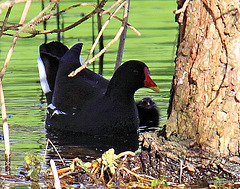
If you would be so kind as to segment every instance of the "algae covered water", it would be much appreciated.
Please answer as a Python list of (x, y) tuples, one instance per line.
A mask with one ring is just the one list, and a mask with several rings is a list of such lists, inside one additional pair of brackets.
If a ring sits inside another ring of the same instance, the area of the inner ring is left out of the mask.
[[(23, 164), (24, 159), (26, 152), (37, 152), (44, 155), (46, 146), (46, 132), (43, 123), (45, 118), (46, 108), (45, 98), (40, 86), (37, 66), (38, 48), (44, 41), (44, 35), (39, 35), (35, 37), (27, 39), (18, 39), (17, 44), (3, 80), (3, 86), (5, 95), (10, 133), (12, 173), (17, 173)], [(140, 89), (135, 96), (136, 100), (140, 100), (144, 97), (148, 96), (154, 99), (160, 111), (161, 119), (160, 126), (164, 125), (166, 121), (169, 94), (174, 67), (175, 47), (177, 35), (177, 25), (174, 20), (174, 14), (172, 13), (176, 6), (175, 1), (171, 0), (155, 1), (145, 1), (137, 0), (131, 1), (129, 18), (129, 22), (142, 33), (140, 38), (132, 30), (128, 29), (124, 53), (123, 58), (123, 62), (132, 59), (140, 60), (146, 63), (150, 69), (151, 76), (161, 89), (160, 94), (155, 93), (148, 89)], [(64, 44), (70, 47), (79, 42), (84, 43), (82, 54), (83, 58), (86, 58), (91, 47), (92, 43), (93, 27), (96, 35), (97, 29), (96, 17), (94, 20), (90, 19), (78, 26), (60, 35)], [(114, 43), (107, 51), (104, 56), (104, 65), (103, 76), (109, 79), (112, 75), (117, 53), (118, 43)], [(60, 152), (67, 154), (66, 158), (71, 158), (75, 156), (84, 157), (88, 156), (90, 158), (96, 156), (95, 152), (86, 148), (79, 148), (76, 146), (69, 146), (61, 148)], [(91, 9), (87, 7), (81, 7), (63, 15), (59, 20), (66, 26), (75, 21), (84, 15), (88, 14)], [(8, 51), (12, 42), (12, 37), (5, 35), (1, 37), (0, 46), (0, 62), (4, 62)], [(117, 20), (113, 20), (104, 32), (104, 44), (107, 44), (115, 35), (121, 23)], [(16, 14), (11, 14), (9, 18), (9, 22), (18, 22), (24, 5), (20, 4), (11, 10)], [(28, 21), (35, 16), (41, 9), (41, 2), (36, 1), (32, 3), (27, 19)], [(0, 171), (4, 173), (4, 142), (1, 136), (0, 151)], [(60, 9), (64, 8), (76, 3), (72, 1), (61, 1), (60, 5)], [(53, 20), (47, 23), (47, 28), (56, 28), (56, 21)], [(89, 68), (98, 72), (98, 60), (94, 66), (89, 64)], [(56, 34), (48, 35), (48, 42), (56, 40)], [(4, 10), (0, 16), (0, 20), (3, 20), (6, 11)], [(108, 16), (103, 16), (103, 24), (108, 18)], [(37, 27), (42, 28), (42, 24)], [(107, 7), (111, 4), (109, 1)], [(55, 152), (53, 150), (50, 154)]]

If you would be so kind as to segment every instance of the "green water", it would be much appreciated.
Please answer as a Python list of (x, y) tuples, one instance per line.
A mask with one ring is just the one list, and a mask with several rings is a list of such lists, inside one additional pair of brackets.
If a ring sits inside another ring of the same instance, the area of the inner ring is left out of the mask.
[[(11, 144), (12, 172), (15, 173), (19, 171), (19, 167), (23, 164), (25, 153), (30, 151), (37, 152), (44, 154), (46, 143), (45, 130), (43, 124), (45, 116), (46, 103), (42, 103), (44, 100), (39, 82), (37, 64), (36, 60), (38, 56), (38, 46), (44, 42), (44, 36), (40, 35), (31, 39), (19, 39), (3, 80), (3, 84), (8, 116), (8, 122), (10, 126), (10, 140)], [(157, 83), (161, 90), (160, 94), (154, 92), (145, 88), (136, 92), (136, 101), (146, 96), (152, 97), (159, 107), (161, 118), (160, 126), (164, 125), (166, 121), (169, 93), (174, 67), (175, 48), (177, 35), (177, 25), (174, 20), (174, 16), (173, 11), (176, 6), (175, 0), (151, 0), (147, 1), (139, 0), (131, 1), (129, 22), (141, 32), (142, 36), (138, 37), (132, 30), (128, 29), (123, 60), (123, 62), (132, 59), (137, 59), (146, 63), (149, 67), (153, 80)], [(79, 41), (84, 43), (82, 57), (86, 58), (92, 43), (92, 19), (90, 19), (71, 30), (64, 33), (64, 43), (70, 47)], [(114, 65), (118, 44), (118, 42), (108, 49), (104, 57), (104, 77), (110, 78), (113, 72)], [(88, 7), (77, 8), (64, 15), (64, 25), (66, 26), (80, 18), (80, 13), (88, 14), (93, 9)], [(104, 44), (106, 45), (111, 40), (121, 24), (118, 20), (113, 19), (104, 34)], [(4, 36), (0, 40), (0, 61), (2, 66), (8, 50), (12, 42), (12, 37)], [(18, 22), (23, 6), (22, 4), (13, 8), (14, 13), (10, 15), (9, 22)], [(37, 15), (41, 8), (40, 2), (33, 2), (30, 9), (28, 20)], [(4, 172), (4, 143), (1, 139), (0, 148), (0, 172)], [(54, 19), (48, 23), (47, 29), (56, 28), (55, 20)], [(71, 4), (70, 1), (61, 1), (60, 8), (61, 9)], [(48, 35), (48, 41), (56, 40), (56, 34)], [(6, 11), (4, 10), (0, 16), (0, 20), (3, 20)], [(106, 6), (107, 8), (114, 1), (110, 1)], [(107, 15), (103, 17), (103, 21), (109, 17)], [(95, 70), (97, 71), (98, 67), (96, 61)], [(37, 28), (42, 29), (42, 24)], [(92, 64), (88, 67), (92, 70)], [(3, 135), (1, 130), (0, 135)], [(95, 28), (97, 27), (95, 22)]]

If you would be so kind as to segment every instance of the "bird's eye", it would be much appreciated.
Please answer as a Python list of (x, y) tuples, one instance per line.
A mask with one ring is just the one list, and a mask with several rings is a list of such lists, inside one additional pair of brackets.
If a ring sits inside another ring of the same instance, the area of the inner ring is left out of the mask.
[(139, 75), (139, 71), (137, 70), (133, 70), (133, 72), (135, 75)]

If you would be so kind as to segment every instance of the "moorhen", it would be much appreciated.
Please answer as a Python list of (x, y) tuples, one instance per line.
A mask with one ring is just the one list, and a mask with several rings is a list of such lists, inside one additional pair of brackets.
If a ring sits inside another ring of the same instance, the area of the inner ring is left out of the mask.
[(159, 112), (156, 103), (149, 97), (145, 97), (137, 103), (137, 107), (139, 115), (140, 122), (139, 126), (154, 127), (158, 127), (159, 121)]
[(48, 105), (52, 103), (52, 97), (54, 89), (55, 81), (58, 68), (60, 59), (69, 49), (66, 46), (59, 42), (49, 42), (51, 43), (41, 45), (39, 51), (40, 51), (40, 55), (38, 58), (38, 66), (40, 81), (42, 89), (45, 94), (47, 102)]
[[(147, 87), (159, 92), (159, 89), (150, 77), (150, 73), (147, 66), (142, 62), (134, 60), (128, 61), (121, 65), (115, 72), (110, 81), (86, 68), (81, 71), (74, 77), (67, 77), (70, 73), (81, 65), (80, 56), (82, 45), (81, 43), (76, 44), (69, 50), (62, 44), (58, 42), (52, 42), (40, 46), (40, 56), (38, 59), (39, 70), (41, 79), (41, 83), (43, 90), (46, 95), (48, 105), (45, 126), (47, 130), (60, 130), (66, 132), (77, 132), (92, 135), (101, 135), (137, 133), (139, 122), (138, 113), (134, 97), (135, 91), (143, 87)], [(58, 50), (61, 55), (56, 55)], [(57, 48), (53, 48), (56, 44)]]

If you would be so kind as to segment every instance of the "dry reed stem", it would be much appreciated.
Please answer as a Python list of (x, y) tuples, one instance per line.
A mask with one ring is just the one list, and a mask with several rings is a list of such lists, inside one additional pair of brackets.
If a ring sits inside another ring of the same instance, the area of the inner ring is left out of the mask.
[(85, 165), (83, 161), (81, 159), (75, 158), (71, 163), (70, 167), (71, 167), (74, 166), (74, 168), (73, 170), (75, 170), (75, 167), (74, 165), (77, 163), (80, 165), (77, 165), (77, 167), (82, 169), (86, 172), (88, 176), (90, 176), (91, 179), (96, 183), (98, 183), (97, 180), (91, 173)]
[(119, 3), (123, 0), (117, 0), (115, 3), (106, 10), (105, 10), (99, 15), (101, 16), (107, 13), (110, 13), (110, 9), (111, 10), (117, 6), (119, 4), (121, 4)]
[(7, 1), (0, 4), (0, 12), (1, 14), (1, 10), (4, 9), (11, 7), (16, 4), (22, 3), (28, 1), (26, 0), (16, 0), (12, 1)]
[[(24, 29), (25, 28), (34, 23), (35, 19), (36, 19), (42, 15), (43, 15), (46, 10), (50, 7), (52, 3), (49, 3), (49, 7), (48, 5), (44, 10), (40, 12), (38, 16), (33, 19), (26, 24), (25, 24), (15, 33), (12, 44), (9, 50), (6, 58), (1, 72), (0, 79), (2, 79), (6, 71), (7, 67), (8, 64), (12, 56), (14, 48), (16, 44), (18, 38), (20, 34)], [(29, 2), (27, 2), (23, 13), (21, 19), (19, 23), (19, 25), (22, 25), (23, 21), (24, 22), (23, 18), (26, 18), (26, 13), (27, 15), (28, 10), (30, 7)]]
[(18, 181), (22, 182), (26, 182), (26, 180), (22, 178), (20, 178), (16, 176), (3, 174), (0, 174), (1, 183), (2, 185), (2, 181), (5, 180), (11, 180), (15, 182), (19, 182)]
[[(71, 178), (75, 178), (75, 176), (79, 176), (83, 173), (82, 170), (84, 170), (85, 174), (89, 176), (89, 180), (92, 184), (101, 185), (108, 187), (111, 187), (115, 185), (114, 182), (116, 182), (117, 176), (120, 174), (124, 175), (128, 174), (136, 178), (139, 182), (135, 181), (127, 183), (124, 183), (124, 182), (123, 178), (119, 180), (118, 181), (120, 185), (120, 186), (127, 187), (131, 187), (136, 186), (139, 188), (151, 188), (151, 185), (152, 181), (156, 178), (143, 174), (139, 174), (134, 172), (135, 169), (129, 170), (128, 168), (124, 167), (124, 163), (128, 160), (127, 156), (135, 156), (135, 153), (134, 153), (130, 151), (123, 152), (117, 155), (116, 154), (112, 154), (107, 151), (102, 155), (102, 157), (94, 161), (85, 163), (80, 159), (76, 158), (72, 161), (69, 167), (58, 170), (57, 171), (59, 175), (59, 179), (62, 179), (68, 176), (71, 176)], [(109, 169), (109, 163), (106, 164), (102, 162), (106, 160), (104, 154), (108, 156), (106, 157), (108, 158), (106, 159), (114, 157), (111, 162), (112, 162), (115, 167), (115, 171), (113, 175)], [(107, 174), (109, 179), (108, 182), (105, 179)], [(120, 161), (119, 158), (123, 158)], [(112, 150), (114, 149), (108, 149), (110, 150), (108, 151)], [(111, 155), (109, 157), (107, 154)]]
[(9, 63), (13, 53), (14, 48), (16, 44), (18, 38), (16, 35), (13, 39), (13, 41), (9, 50), (2, 69), (1, 71), (0, 78), (2, 80), (7, 68), (8, 63)]
[[(95, 61), (98, 58), (104, 53), (105, 53), (108, 48), (114, 43), (118, 40), (124, 30), (124, 24), (122, 24), (122, 25), (118, 31), (115, 37), (96, 55), (92, 58), (93, 59), (88, 60), (90, 56), (93, 52), (93, 50), (97, 43), (104, 30), (112, 17), (116, 14), (116, 12), (120, 10), (120, 8), (126, 4), (126, 1), (124, 1), (114, 12), (105, 23), (102, 28), (102, 29), (99, 33), (98, 37), (97, 37), (95, 42), (91, 49), (89, 54), (88, 57), (84, 63), (85, 64), (81, 66), (75, 70), (71, 72), (68, 76), (68, 77), (72, 77), (76, 76), (79, 72), (86, 68), (87, 66), (88, 65)], [(126, 16), (125, 14), (123, 15)], [(123, 12), (125, 13), (125, 11)]]
[[(65, 31), (71, 29), (91, 17), (95, 14), (102, 11), (104, 15), (105, 14), (111, 15), (104, 25), (97, 38), (94, 45), (91, 50), (89, 54), (90, 56), (98, 43), (100, 37), (107, 26), (109, 22), (113, 17), (121, 21), (122, 21), (122, 25), (119, 29), (115, 37), (95, 56), (91, 60), (87, 60), (83, 66), (77, 69), (78, 71), (85, 68), (89, 64), (93, 62), (104, 53), (105, 53), (108, 48), (119, 39), (124, 29), (124, 26), (128, 25), (131, 29), (137, 33), (137, 35), (141, 35), (136, 29), (126, 22), (126, 5), (124, 10), (123, 19), (119, 18), (115, 15), (128, 1), (123, 1), (120, 5), (121, 0), (119, 0), (115, 3), (108, 9), (104, 11), (103, 7), (108, 0), (102, 0), (98, 6), (94, 4), (88, 3), (83, 3), (72, 6), (67, 8), (63, 10), (58, 13), (59, 14), (66, 11), (78, 6), (92, 6), (95, 8), (92, 12), (76, 22), (60, 30), (56, 30), (36, 31), (32, 27), (42, 22), (52, 18), (57, 15), (53, 11), (55, 10), (59, 0), (52, 1), (34, 18), (28, 22), (29, 23), (24, 24), (27, 14), (31, 4), (32, 0), (14, 0), (12, 1), (8, 1), (0, 4), (0, 12), (2, 8), (3, 9), (8, 8), (8, 11), (3, 22), (0, 33), (0, 38), (4, 33), (5, 29), (12, 29), (17, 30), (13, 36), (13, 40), (11, 46), (9, 50), (2, 69), (0, 74), (0, 78), (2, 82), (2, 80), (6, 71), (9, 62), (11, 58), (16, 44), (19, 37), (22, 32), (27, 32), (25, 28), (29, 27), (33, 30), (27, 33), (35, 32), (32, 33), (32, 37), (38, 34), (42, 34)], [(0, 83), (0, 92), (3, 123), (4, 133), (4, 139), (6, 140), (5, 145), (6, 145), (5, 149), (7, 152), (10, 161), (9, 129), (8, 131), (7, 116), (5, 102), (3, 90), (1, 81)], [(14, 24), (10, 27), (6, 27), (9, 14), (13, 5), (23, 2), (26, 2), (25, 7), (20, 20), (18, 24)], [(50, 142), (58, 154), (64, 166), (65, 165), (60, 155), (57, 151), (55, 147), (50, 140), (47, 142)], [(116, 7), (119, 3), (120, 4), (115, 10), (113, 13), (108, 12)], [(46, 13), (51, 7), (50, 13), (46, 14)], [(76, 76), (77, 71), (73, 72)], [(54, 6), (51, 8), (52, 4)], [(44, 16), (42, 15), (47, 14)]]
[[(60, 11), (60, 12), (54, 14), (50, 12), (51, 13), (47, 14), (43, 17), (36, 19), (37, 17), (33, 20), (35, 20), (35, 22), (32, 21), (31, 24), (32, 26), (40, 24), (41, 23), (45, 21), (53, 18), (58, 15), (71, 9), (80, 6), (93, 6), (95, 9), (93, 12), (87, 15), (83, 18), (72, 24), (66, 27), (61, 29), (48, 30), (38, 31), (40, 30), (35, 30), (35, 28), (31, 27), (31, 29), (29, 30), (24, 30), (25, 34), (26, 33), (32, 34), (28, 36), (17, 36), (20, 38), (32, 38), (39, 34), (57, 33), (69, 30), (76, 26), (80, 24), (91, 17), (96, 13), (102, 11), (104, 12), (104, 10), (106, 15), (107, 14), (111, 15), (111, 13), (105, 11), (105, 10), (100, 7), (96, 7), (98, 6), (96, 4), (88, 3), (81, 3), (69, 7)], [(6, 30), (18, 30), (19, 28), (19, 24), (9, 23), (7, 23), (3, 25), (9, 24), (13, 25), (9, 27), (2, 27), (2, 32), (4, 32), (6, 28)], [(132, 24), (127, 23), (128, 27), (132, 30), (139, 36), (141, 36), (141, 33), (135, 28), (131, 25)], [(122, 19), (114, 15), (113, 17), (120, 21), (124, 21)], [(49, 2), (51, 3), (42, 12), (46, 13), (46, 11), (49, 7), (53, 2)], [(5, 33), (4, 34), (4, 35), (13, 36), (13, 34)], [(98, 9), (96, 12), (96, 8), (98, 8)], [(25, 2), (27, 0), (23, 1)], [(0, 22), (1, 24), (1, 20)]]
[(124, 28), (122, 27), (121, 26), (118, 32), (114, 38), (114, 39), (109, 42), (100, 52), (91, 59), (88, 61), (83, 64), (85, 65), (83, 65), (72, 72), (67, 76), (69, 77), (73, 77), (75, 76), (81, 71), (85, 68), (86, 68), (87, 65), (92, 63), (93, 62), (98, 58), (104, 53), (105, 53), (108, 48), (114, 43), (118, 40), (122, 33)]
[(27, 16), (28, 11), (30, 7), (32, 0), (27, 0), (26, 3), (26, 4), (23, 11), (25, 13), (23, 14), (22, 15), (22, 16), (20, 20), (19, 25), (22, 25), (24, 22)]
[(5, 146), (5, 170), (7, 174), (10, 174), (10, 146), (9, 133), (9, 129), (7, 121), (7, 114), (6, 110), (4, 94), (2, 85), (2, 81), (0, 78), (0, 92), (1, 106), (1, 110), (3, 125), (4, 144)]
[[(10, 147), (9, 130), (7, 120), (7, 115), (5, 101), (3, 89), (2, 85), (2, 81), (3, 77), (5, 74), (8, 64), (9, 63), (13, 53), (15, 45), (16, 45), (18, 38), (19, 35), (24, 28), (27, 27), (27, 24), (23, 26), (15, 33), (13, 40), (13, 41), (9, 50), (2, 69), (1, 71), (0, 78), (1, 82), (0, 83), (0, 91), (1, 97), (0, 95), (1, 101), (1, 108), (3, 124), (3, 130), (5, 149), (5, 153), (6, 171), (8, 173), (10, 173)], [(22, 14), (21, 18), (19, 22), (19, 25), (23, 25), (23, 24), (25, 20), (29, 9), (31, 4), (31, 0), (27, 0)], [(13, 4), (14, 3), (10, 3), (12, 7)], [(2, 32), (4, 29), (5, 28), (2, 28)], [(18, 2), (16, 1), (15, 1), (13, 2)], [(6, 21), (6, 16), (5, 19)]]
[[(58, 1), (54, 2), (56, 3), (50, 2), (49, 3), (37, 16), (32, 19), (26, 24), (24, 28), (29, 27), (31, 25), (38, 25), (40, 23), (50, 19), (53, 17), (55, 9), (58, 7), (56, 6), (60, 3)], [(50, 12), (47, 15), (46, 13), (48, 9), (49, 9), (51, 8)], [(51, 9), (52, 4), (53, 6)], [(37, 30), (36, 32), (38, 33)], [(44, 15), (46, 16), (43, 16)]]
[(118, 50), (117, 55), (115, 66), (115, 72), (121, 64), (122, 60), (123, 53), (124, 49), (125, 41), (127, 30), (127, 25), (129, 10), (129, 6), (130, 0), (126, 0), (126, 4), (125, 4), (123, 16), (122, 27), (124, 27), (123, 33), (122, 33), (120, 37)]
[[(141, 34), (135, 27), (128, 23), (126, 23), (129, 29), (130, 29), (134, 32), (135, 32), (140, 38)], [(123, 19), (120, 18), (116, 16), (113, 16), (113, 17), (122, 22), (123, 22)], [(111, 15), (111, 13), (107, 13), (109, 12), (105, 13)]]
[[(63, 179), (63, 178), (68, 176), (69, 177), (73, 177), (71, 176), (72, 172), (68, 172), (66, 173), (65, 173), (60, 176), (59, 175), (59, 179)], [(58, 170), (58, 172), (59, 172), (59, 171)]]
[[(2, 80), (7, 68), (7, 66), (12, 56), (14, 48), (16, 44), (18, 38), (17, 34), (13, 39), (13, 41), (6, 58), (2, 69), (1, 71), (0, 80), (0, 91), (1, 97), (0, 95), (1, 101), (1, 108), (3, 124), (3, 130), (5, 149), (5, 159), (6, 165), (5, 167), (8, 174), (10, 173), (10, 144), (9, 133), (9, 129), (7, 121), (7, 115), (5, 101), (3, 89), (2, 84)], [(26, 16), (30, 7), (31, 1), (32, 0), (28, 0), (25, 5), (19, 24), (23, 24), (26, 18)]]
[(2, 36), (4, 31), (6, 27), (7, 21), (9, 17), (12, 7), (9, 7), (7, 11), (6, 15), (3, 22), (0, 33), (0, 39), (1, 37)]
[(101, 29), (96, 39), (95, 40), (94, 44), (93, 44), (91, 49), (85, 62), (86, 62), (90, 59), (88, 58), (93, 54), (94, 48), (95, 50), (97, 43), (98, 45), (99, 40), (101, 37), (108, 24), (110, 23), (110, 21), (117, 12), (124, 6), (125, 2), (123, 2), (113, 13), (104, 24)]
[(61, 188), (60, 184), (60, 180), (59, 179), (57, 170), (54, 160), (51, 159), (50, 162), (50, 164), (54, 178), (54, 185), (56, 189), (60, 189)]

